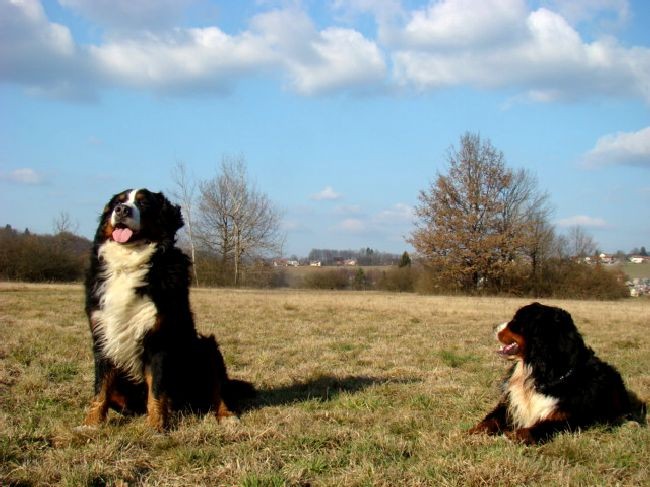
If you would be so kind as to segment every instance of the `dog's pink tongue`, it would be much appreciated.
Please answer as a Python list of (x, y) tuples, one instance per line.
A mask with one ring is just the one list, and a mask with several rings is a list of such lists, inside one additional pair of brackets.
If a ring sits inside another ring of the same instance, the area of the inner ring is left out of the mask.
[(113, 240), (119, 243), (126, 243), (130, 239), (133, 234), (132, 230), (128, 228), (117, 228), (113, 230), (112, 235)]

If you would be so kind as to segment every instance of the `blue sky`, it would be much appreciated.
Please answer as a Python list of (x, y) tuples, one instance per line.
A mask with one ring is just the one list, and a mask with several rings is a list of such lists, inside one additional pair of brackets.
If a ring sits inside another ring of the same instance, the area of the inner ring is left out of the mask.
[(446, 151), (465, 131), (478, 132), (503, 151), (509, 167), (530, 169), (555, 208), (552, 218), (559, 232), (579, 223), (608, 252), (650, 245), (650, 4), (644, 1), (608, 0), (444, 0), (220, 1), (198, 0), (0, 0), (0, 224), (51, 234), (55, 218), (67, 212), (83, 236), (92, 236), (102, 207), (113, 193), (138, 186), (170, 192), (172, 166), (183, 160), (196, 180), (212, 178), (223, 156), (244, 156), (251, 180), (283, 210), (283, 227), (287, 234), (285, 253), (306, 256), (311, 248), (406, 250), (418, 194), (446, 168)]

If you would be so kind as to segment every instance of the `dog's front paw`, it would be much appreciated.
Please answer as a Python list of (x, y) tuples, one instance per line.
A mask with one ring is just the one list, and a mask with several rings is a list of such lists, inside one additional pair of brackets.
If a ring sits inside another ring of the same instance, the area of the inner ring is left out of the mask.
[(499, 433), (501, 430), (500, 424), (496, 420), (488, 419), (480, 422), (475, 426), (468, 430), (468, 434), (486, 434), (493, 435)]
[(241, 423), (241, 422), (240, 418), (236, 415), (232, 414), (231, 415), (219, 416), (217, 416), (217, 420), (220, 425), (227, 426), (237, 425)]
[(527, 445), (533, 445), (537, 443), (536, 439), (529, 428), (522, 428), (512, 431), (506, 432), (506, 437), (515, 442)]
[(489, 429), (487, 425), (483, 422), (481, 422), (476, 425), (468, 430), (467, 431), (468, 434), (479, 434), (488, 433)]
[(98, 425), (93, 425), (83, 424), (72, 428), (72, 432), (79, 434), (88, 434), (96, 431), (100, 428), (99, 427)]

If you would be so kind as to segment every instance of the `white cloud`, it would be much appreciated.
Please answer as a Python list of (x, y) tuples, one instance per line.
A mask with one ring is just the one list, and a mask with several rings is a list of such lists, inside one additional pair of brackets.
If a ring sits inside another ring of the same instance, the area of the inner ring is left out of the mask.
[(525, 17), (526, 7), (523, 0), (485, 0), (478, 2), (474, 0), (447, 0), (431, 3), (427, 8), (413, 11), (400, 36), (395, 39), (399, 44), (413, 48), (421, 48), (427, 50), (434, 50), (463, 47), (475, 48), (481, 46), (485, 48), (504, 43), (519, 35), (523, 27), (521, 20)]
[(347, 233), (390, 237), (402, 238), (402, 230), (413, 223), (413, 207), (403, 203), (398, 203), (389, 208), (378, 212), (367, 218), (363, 217), (352, 217), (346, 218), (337, 225), (336, 229)]
[(557, 220), (556, 223), (559, 227), (568, 227), (579, 226), (589, 228), (606, 228), (608, 225), (606, 221), (602, 218), (598, 218), (582, 215), (578, 215), (566, 218)]
[(316, 201), (327, 200), (336, 200), (341, 198), (341, 195), (335, 191), (331, 186), (326, 186), (324, 189), (317, 193), (311, 195), (311, 199)]
[(30, 93), (43, 94), (56, 98), (85, 98), (88, 91), (79, 85), (78, 80), (85, 79), (88, 75), (85, 59), (79, 54), (70, 31), (66, 26), (49, 21), (41, 4), (36, 0), (24, 0), (20, 2), (12, 2), (0, 0), (0, 80), (18, 84), (25, 86)]
[(350, 218), (351, 219), (346, 219), (341, 222), (338, 228), (342, 231), (352, 233), (361, 233), (367, 231), (367, 226), (362, 220), (358, 219)]
[(338, 205), (334, 210), (335, 213), (341, 215), (358, 215), (362, 213), (362, 209), (360, 205)]
[(393, 57), (396, 81), (406, 87), (411, 86), (421, 90), (437, 89), (451, 86), (466, 85), (482, 88), (514, 87), (528, 93), (533, 101), (555, 101), (559, 99), (601, 95), (624, 97), (640, 97), (650, 103), (650, 87), (646, 81), (650, 76), (650, 49), (643, 47), (629, 48), (621, 47), (612, 37), (588, 43), (583, 41), (577, 31), (558, 13), (542, 8), (528, 13), (521, 2), (514, 0), (491, 0), (483, 2), (469, 2), (481, 6), (472, 9), (466, 8), (466, 0), (446, 0), (433, 6), (425, 12), (416, 11), (396, 42)]
[(594, 148), (585, 154), (583, 158), (583, 164), (588, 167), (598, 167), (608, 165), (626, 165), (650, 168), (650, 126), (635, 132), (628, 133), (622, 132), (606, 135), (598, 139)]
[(382, 82), (386, 75), (386, 66), (382, 54), (377, 45), (363, 37), (360, 33), (350, 29), (330, 28), (321, 32), (318, 39), (313, 42), (313, 48), (317, 54), (316, 58), (308, 63), (296, 62), (292, 60), (288, 61), (293, 86), (298, 92), (308, 95), (318, 93), (367, 87)]
[(151, 34), (139, 39), (126, 38), (109, 42), (100, 46), (90, 46), (89, 51), (97, 70), (103, 73), (105, 78), (112, 80), (114, 84), (158, 91), (221, 91), (233, 81), (247, 74), (258, 72), (273, 64), (275, 57), (269, 48), (258, 38), (249, 34), (230, 36), (216, 27), (210, 27), (174, 31), (163, 35)]
[(628, 0), (548, 0), (546, 3), (549, 8), (558, 12), (573, 25), (585, 22), (592, 22), (599, 20), (601, 24), (610, 24), (613, 26), (619, 26), (624, 24), (630, 17), (630, 10)]
[(386, 75), (386, 66), (381, 51), (373, 42), (366, 39), (358, 32), (350, 29), (330, 28), (318, 31), (304, 12), (295, 10), (281, 10), (257, 15), (251, 19), (250, 29), (231, 36), (215, 26), (185, 29), (177, 28), (161, 32), (146, 32), (139, 35), (115, 36), (105, 43), (87, 48), (95, 69), (114, 84), (166, 92), (223, 91), (243, 77), (283, 73), (291, 89), (306, 96), (338, 90), (359, 89), (382, 81)]
[(386, 75), (386, 66), (383, 55), (378, 46), (355, 30), (331, 27), (318, 32), (305, 12), (293, 10), (281, 10), (259, 15), (253, 18), (251, 24), (254, 32), (261, 37), (277, 57), (288, 73), (291, 87), (299, 93), (308, 95), (336, 90), (368, 86), (382, 81)]
[(397, 203), (392, 207), (382, 211), (377, 214), (374, 219), (378, 224), (412, 224), (414, 217), (414, 210), (412, 206), (402, 203)]
[(19, 168), (21, 169), (16, 169), (7, 173), (0, 173), (0, 180), (6, 181), (12, 183), (31, 185), (37, 185), (43, 183), (45, 179), (43, 175), (33, 169), (29, 168)]
[[(650, 47), (624, 47), (612, 36), (587, 43), (573, 25), (606, 15), (623, 20), (630, 15), (626, 0), (606, 0), (570, 2), (551, 0), (539, 3), (546, 6), (532, 11), (523, 0), (439, 0), (409, 11), (404, 3), (394, 0), (336, 0), (332, 8), (348, 17), (347, 25), (316, 25), (300, 2), (286, 2), (291, 7), (258, 13), (238, 33), (228, 33), (212, 21), (221, 18), (213, 12), (201, 17), (208, 20), (200, 27), (187, 28), (188, 12), (207, 7), (200, 0), (114, 0), (60, 0), (63, 7), (83, 16), (102, 37), (93, 44), (76, 43), (68, 26), (50, 21), (38, 0), (0, 1), (0, 80), (25, 86), (29, 93), (65, 98), (88, 99), (103, 88), (120, 87), (175, 94), (209, 93), (222, 94), (245, 78), (281, 79), (295, 93), (310, 96), (334, 92), (379, 92), (391, 87), (409, 90), (434, 90), (461, 85), (484, 89), (514, 88), (534, 102), (548, 102), (588, 96), (605, 96), (642, 99), (650, 104)], [(377, 23), (376, 40), (349, 26), (356, 15), (373, 15)], [(258, 10), (270, 4), (256, 3)]]

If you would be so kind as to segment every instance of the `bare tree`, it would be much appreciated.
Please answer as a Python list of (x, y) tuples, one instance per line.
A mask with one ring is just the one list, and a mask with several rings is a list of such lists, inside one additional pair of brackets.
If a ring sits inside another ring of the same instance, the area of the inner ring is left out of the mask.
[(205, 246), (220, 255), (223, 266), (232, 261), (234, 277), (234, 284), (238, 286), (242, 263), (247, 258), (253, 258), (273, 253), (281, 253), (284, 237), (280, 230), (281, 215), (266, 194), (262, 193), (249, 183), (244, 157), (223, 157), (217, 176), (200, 184), (199, 222), (198, 227), (201, 240)]
[[(533, 276), (537, 276), (539, 272), (541, 263), (550, 256), (555, 236), (554, 228), (549, 221), (553, 210), (549, 202), (549, 193), (539, 191), (536, 177), (523, 168), (513, 172), (510, 182), (503, 192), (504, 206), (503, 220), (504, 224), (503, 230), (507, 238), (514, 243), (517, 253), (522, 253), (530, 259)], [(515, 255), (503, 256), (512, 259)]]
[(54, 219), (53, 224), (53, 230), (55, 235), (66, 233), (74, 234), (78, 229), (78, 223), (73, 223), (72, 219), (69, 213), (65, 212), (60, 212), (58, 216)]
[(196, 285), (199, 286), (199, 283), (195, 251), (194, 232), (194, 208), (196, 184), (187, 174), (187, 167), (183, 161), (177, 161), (175, 165), (172, 169), (172, 177), (175, 187), (172, 194), (180, 202), (185, 222), (185, 228), (189, 241), (193, 272)]
[(584, 257), (593, 255), (597, 249), (597, 244), (591, 235), (587, 234), (585, 230), (580, 225), (575, 225), (568, 229), (565, 241), (568, 253), (570, 257)]
[(448, 174), (440, 174), (427, 190), (420, 191), (416, 214), (419, 219), (409, 241), (420, 254), (440, 272), (443, 279), (454, 287), (468, 291), (476, 290), (484, 282), (498, 289), (510, 263), (532, 245), (535, 234), (532, 229), (545, 221), (545, 212), (532, 212), (537, 207), (546, 205), (547, 195), (538, 193), (535, 180), (527, 171), (513, 171), (506, 167), (503, 153), (495, 148), (489, 140), (483, 142), (478, 134), (465, 133), (460, 139), (459, 149), (450, 148), (448, 155)]

